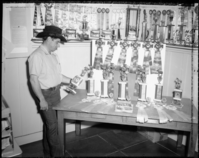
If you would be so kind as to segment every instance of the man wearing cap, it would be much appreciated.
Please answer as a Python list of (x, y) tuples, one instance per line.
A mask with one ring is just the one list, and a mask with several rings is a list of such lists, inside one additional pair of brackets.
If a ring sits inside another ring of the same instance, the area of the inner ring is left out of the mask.
[(60, 144), (60, 141), (57, 132), (57, 124), (56, 111), (51, 108), (56, 105), (61, 99), (60, 94), (60, 87), (61, 83), (70, 84), (71, 79), (61, 74), (61, 68), (59, 60), (57, 56), (54, 52), (61, 45), (59, 44), (67, 41), (62, 35), (62, 30), (55, 26), (51, 25), (44, 28), (43, 32), (37, 34), (37, 38), (43, 38), (43, 42), (30, 56), (28, 60), (29, 64), (30, 83), (35, 94), (39, 100), (40, 109), (42, 118), (44, 123), (43, 140), (44, 151), (44, 155), (53, 157), (58, 156), (63, 156), (63, 150)]

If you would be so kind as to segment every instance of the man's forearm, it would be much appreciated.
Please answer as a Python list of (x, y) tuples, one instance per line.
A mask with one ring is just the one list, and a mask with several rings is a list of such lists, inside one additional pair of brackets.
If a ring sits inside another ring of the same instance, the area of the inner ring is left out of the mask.
[(67, 77), (63, 75), (62, 76), (62, 83), (65, 84), (69, 84), (71, 82), (71, 78)]
[(44, 97), (42, 93), (40, 85), (38, 79), (38, 77), (34, 75), (31, 75), (30, 80), (32, 88), (35, 94), (38, 98), (40, 101), (44, 99)]

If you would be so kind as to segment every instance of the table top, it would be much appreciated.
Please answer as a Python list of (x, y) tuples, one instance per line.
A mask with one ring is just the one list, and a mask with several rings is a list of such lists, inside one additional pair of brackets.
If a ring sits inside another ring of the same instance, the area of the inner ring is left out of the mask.
[[(116, 116), (137, 117), (138, 108), (136, 106), (137, 101), (132, 101), (133, 107), (133, 111), (132, 113), (122, 112), (116, 112), (115, 109), (115, 105), (108, 105), (105, 103), (94, 105), (93, 102), (82, 102), (82, 98), (83, 99), (87, 98), (87, 94), (86, 90), (78, 89), (76, 90), (77, 94), (73, 95), (69, 94), (59, 102), (57, 106), (53, 107), (53, 109), (61, 111), (73, 112), (77, 112), (95, 114), (99, 114)], [(192, 122), (197, 124), (198, 122), (198, 111), (193, 104), (192, 106), (191, 104), (191, 100), (186, 98), (182, 98), (182, 102), (183, 106), (181, 109), (175, 110), (171, 110), (164, 108), (162, 109), (176, 122), (183, 122), (190, 123)], [(145, 109), (149, 119), (155, 119), (159, 120), (159, 115), (157, 109), (152, 106), (147, 106)], [(168, 104), (172, 102), (172, 97), (165, 97), (167, 96), (163, 97), (166, 98)], [(91, 110), (86, 111), (84, 110), (86, 108)], [(185, 115), (186, 117), (181, 117)], [(179, 114), (183, 114), (184, 115), (179, 115)]]

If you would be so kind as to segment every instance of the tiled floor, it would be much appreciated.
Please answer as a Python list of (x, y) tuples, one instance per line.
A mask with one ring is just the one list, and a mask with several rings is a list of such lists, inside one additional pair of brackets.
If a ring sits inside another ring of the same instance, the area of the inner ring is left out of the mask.
[[(71, 132), (66, 134), (66, 138), (65, 157), (107, 157), (136, 157), (141, 156), (160, 157), (184, 157), (184, 151), (185, 147), (183, 146), (177, 149), (175, 148), (176, 142), (169, 138), (167, 140), (156, 143), (153, 143), (149, 140), (137, 132), (137, 128), (132, 126), (119, 125), (107, 124), (101, 124), (85, 129), (81, 129), (81, 136), (76, 136), (75, 132)], [(42, 141), (38, 141), (33, 143), (21, 146), (23, 153), (20, 157), (43, 157), (42, 145)], [(195, 156), (198, 157), (198, 155)]]

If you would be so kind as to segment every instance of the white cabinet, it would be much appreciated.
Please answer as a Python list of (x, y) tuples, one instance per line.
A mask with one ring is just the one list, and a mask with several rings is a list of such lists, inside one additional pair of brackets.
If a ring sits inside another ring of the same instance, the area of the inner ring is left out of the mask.
[(42, 126), (43, 124), (39, 113), (38, 112), (37, 107), (33, 98), (30, 92), (29, 87), (27, 69), (26, 61), (27, 63), (27, 57), (25, 58), (20, 58), (6, 59), (5, 64), (6, 62), (5, 79), (5, 98), (10, 106), (11, 111), (12, 115), (13, 129), (13, 133), (16, 141), (19, 145), (26, 144), (33, 141), (40, 140), (42, 137)]

